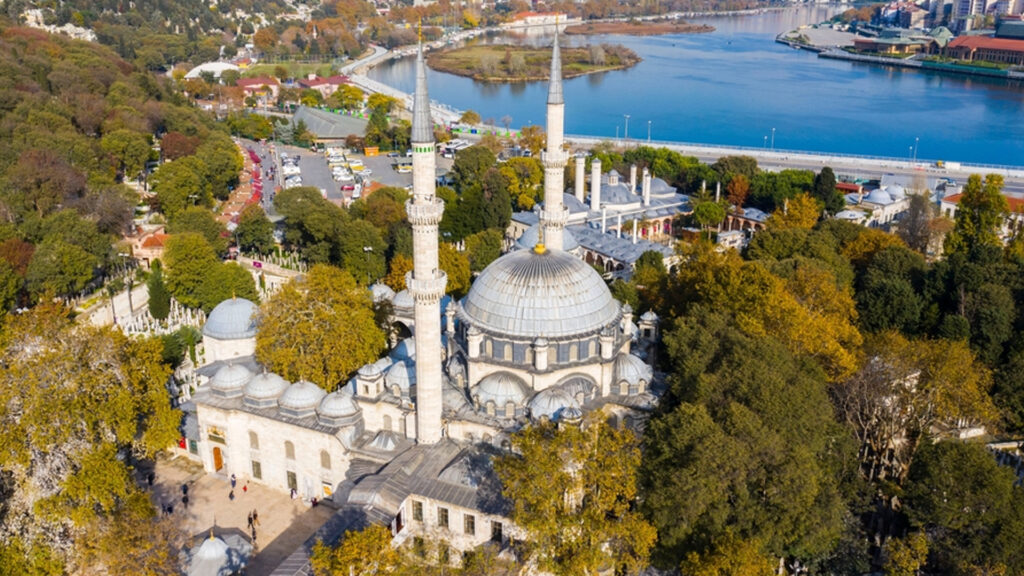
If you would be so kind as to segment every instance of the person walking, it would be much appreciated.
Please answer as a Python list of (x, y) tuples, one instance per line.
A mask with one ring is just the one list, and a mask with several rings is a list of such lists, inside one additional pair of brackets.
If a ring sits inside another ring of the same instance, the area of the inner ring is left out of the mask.
[(253, 513), (249, 512), (247, 516), (247, 526), (249, 529), (253, 529), (254, 527)]
[(256, 509), (252, 509), (252, 516), (254, 525), (257, 526), (259, 525), (258, 517), (258, 513)]
[(235, 499), (234, 489), (229, 492), (229, 500), (232, 501)]
[(230, 482), (232, 490), (236, 487), (236, 477), (234, 473), (230, 477)]
[(243, 493), (247, 493), (248, 487), (249, 482), (247, 480), (243, 487)]

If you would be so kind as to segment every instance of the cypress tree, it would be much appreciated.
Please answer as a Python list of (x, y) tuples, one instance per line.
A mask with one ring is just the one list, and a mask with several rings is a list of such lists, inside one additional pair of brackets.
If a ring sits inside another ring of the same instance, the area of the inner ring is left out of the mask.
[(162, 266), (159, 260), (154, 260), (150, 277), (147, 282), (149, 297), (149, 312), (154, 319), (160, 320), (164, 320), (168, 317), (170, 310), (170, 294), (164, 282), (162, 275)]

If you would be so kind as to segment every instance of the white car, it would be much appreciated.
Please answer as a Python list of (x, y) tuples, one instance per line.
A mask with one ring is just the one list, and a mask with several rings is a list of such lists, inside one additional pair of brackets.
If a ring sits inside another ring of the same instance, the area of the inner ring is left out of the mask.
[(368, 168), (364, 168), (364, 169), (358, 172), (360, 175), (365, 177), (367, 176), (371, 176), (372, 174), (372, 170)]

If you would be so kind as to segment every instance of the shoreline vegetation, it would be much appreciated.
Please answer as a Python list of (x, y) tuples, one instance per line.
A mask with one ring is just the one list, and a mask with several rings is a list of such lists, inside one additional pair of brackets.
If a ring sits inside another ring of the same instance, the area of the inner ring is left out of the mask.
[[(506, 83), (544, 81), (549, 79), (551, 51), (549, 47), (531, 47), (501, 44), (465, 46), (427, 55), (427, 64), (434, 70), (471, 78), (478, 81)], [(640, 62), (641, 58), (633, 51), (621, 45), (595, 44), (585, 47), (563, 47), (561, 51), (563, 79), (569, 79), (585, 75), (629, 68)]]
[(710, 33), (716, 29), (712, 26), (703, 24), (692, 24), (685, 20), (638, 20), (590, 22), (566, 27), (564, 32), (568, 35), (586, 35), (619, 34), (638, 36), (663, 35), (668, 34)]

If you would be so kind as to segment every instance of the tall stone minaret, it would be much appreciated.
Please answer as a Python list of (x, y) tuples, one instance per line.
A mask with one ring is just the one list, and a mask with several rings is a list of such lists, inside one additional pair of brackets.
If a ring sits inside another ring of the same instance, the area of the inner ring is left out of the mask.
[(556, 31), (552, 54), (551, 72), (547, 104), (547, 120), (546, 149), (542, 158), (545, 173), (544, 188), (544, 203), (540, 215), (540, 222), (544, 232), (544, 241), (549, 249), (563, 250), (563, 231), (568, 218), (568, 211), (563, 204), (564, 170), (567, 163), (567, 155), (563, 149), (564, 121), (564, 104), (559, 43)]
[(439, 267), (438, 250), (438, 226), (443, 214), (443, 201), (435, 196), (435, 172), (436, 154), (426, 81), (426, 71), (421, 44), (418, 56), (411, 139), (413, 154), (413, 197), (406, 202), (406, 210), (413, 234), (413, 270), (406, 275), (406, 285), (414, 300), (416, 360), (416, 438), (419, 443), (430, 444), (438, 442), (442, 436), (441, 422), (442, 400), (441, 323), (440, 301), (445, 292), (447, 277)]

